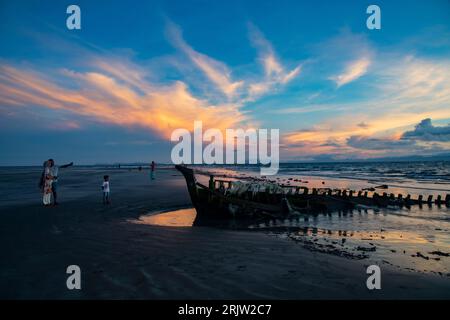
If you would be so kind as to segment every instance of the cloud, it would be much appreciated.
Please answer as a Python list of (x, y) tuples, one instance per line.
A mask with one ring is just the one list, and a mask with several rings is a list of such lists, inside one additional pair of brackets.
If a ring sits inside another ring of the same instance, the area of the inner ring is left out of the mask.
[[(51, 66), (28, 62), (20, 64), (5, 60), (0, 60), (0, 113), (23, 110), (23, 115), (27, 116), (25, 110), (43, 108), (52, 111), (52, 119), (59, 118), (66, 129), (77, 129), (73, 124), (62, 122), (74, 115), (79, 120), (83, 117), (93, 121), (127, 127), (144, 127), (164, 138), (168, 137), (175, 128), (191, 128), (194, 120), (202, 120), (205, 127), (221, 129), (256, 125), (242, 109), (249, 100), (253, 101), (258, 97), (270, 93), (291, 81), (300, 74), (300, 65), (288, 71), (276, 56), (272, 47), (262, 34), (254, 34), (253, 40), (259, 42), (260, 56), (264, 58), (264, 74), (263, 81), (253, 81), (253, 77), (243, 79), (233, 80), (231, 70), (226, 64), (197, 51), (185, 41), (180, 28), (168, 20), (166, 27), (166, 35), (171, 44), (183, 54), (166, 57), (157, 57), (150, 61), (136, 61), (131, 50), (104, 50), (74, 39), (70, 42), (63, 38), (47, 36), (37, 38), (46, 43), (51, 42), (50, 51), (57, 50), (58, 54), (64, 54), (66, 65), (58, 70), (53, 63)], [(195, 68), (199, 69), (225, 98), (219, 98), (209, 90), (205, 92), (199, 92), (195, 78), (198, 72), (186, 69), (180, 71), (192, 73), (179, 75), (177, 82), (158, 77), (163, 69), (186, 64), (186, 56)]]
[[(421, 121), (425, 119), (446, 120), (450, 118), (450, 60), (443, 58), (426, 59), (390, 53), (386, 55), (379, 55), (380, 59), (373, 66), (371, 77), (375, 80), (365, 84), (365, 91), (371, 94), (348, 102), (336, 102), (294, 107), (277, 110), (280, 114), (309, 113), (320, 111), (325, 115), (307, 128), (290, 132), (284, 135), (285, 145), (292, 145), (291, 155), (300, 152), (311, 155), (341, 153), (343, 147), (337, 147), (333, 151), (321, 149), (320, 145), (326, 145), (326, 141), (332, 140), (346, 146), (345, 151), (349, 156), (360, 158), (367, 158), (383, 156), (412, 154), (416, 152), (425, 152), (450, 150), (448, 127), (434, 127), (429, 121)], [(306, 147), (300, 149), (296, 147), (301, 143)], [(410, 129), (421, 122), (414, 131)], [(325, 110), (331, 116), (326, 116)]]
[(360, 122), (362, 123), (358, 123), (357, 126), (361, 128), (366, 129), (370, 127), (369, 124), (368, 124), (364, 122)]
[[(390, 52), (385, 54), (380, 50), (375, 58), (365, 36), (345, 32), (320, 47), (321, 52), (307, 63), (292, 66), (289, 62), (282, 61), (272, 45), (255, 25), (249, 24), (249, 39), (257, 53), (256, 63), (238, 67), (242, 78), (236, 78), (236, 72), (224, 63), (195, 50), (183, 37), (179, 27), (169, 22), (166, 27), (167, 37), (178, 53), (172, 55), (153, 58), (149, 61), (139, 61), (127, 52), (114, 50), (115, 54), (102, 50), (74, 50), (72, 44), (64, 69), (57, 69), (27, 62), (19, 64), (0, 59), (0, 113), (41, 108), (45, 108), (65, 120), (76, 118), (79, 124), (82, 116), (94, 121), (126, 127), (144, 127), (166, 139), (175, 128), (191, 128), (194, 120), (203, 120), (206, 127), (226, 128), (242, 126), (252, 120), (249, 111), (245, 111), (246, 103), (275, 92), (295, 79), (303, 72), (302, 67), (319, 75), (303, 85), (305, 98), (292, 91), (286, 99), (296, 107), (289, 107), (279, 103), (265, 113), (269, 123), (273, 124), (270, 114), (277, 114), (276, 118), (283, 118), (280, 123), (295, 124), (298, 129), (284, 134), (282, 141), (285, 154), (293, 156), (301, 155), (316, 157), (321, 155), (358, 158), (364, 158), (435, 149), (450, 150), (447, 131), (426, 122), (413, 129), (414, 125), (425, 119), (443, 120), (450, 119), (450, 60), (446, 58), (422, 58)], [(330, 86), (323, 86), (318, 95), (316, 86), (328, 81), (331, 74), (339, 87), (367, 75), (372, 81), (363, 81), (364, 88), (349, 99), (339, 96), (340, 90), (333, 90), (330, 96), (327, 91)], [(310, 87), (315, 91), (314, 104), (307, 101)], [(198, 73), (208, 90), (198, 86)], [(62, 121), (67, 129), (77, 129)], [(177, 81), (172, 81), (175, 67)]]
[(332, 80), (338, 88), (354, 81), (360, 78), (368, 72), (375, 60), (376, 55), (376, 51), (373, 45), (368, 39), (366, 34), (353, 32), (348, 28), (342, 28), (336, 35), (317, 44), (311, 45), (312, 53), (314, 57), (312, 62), (315, 66), (316, 77), (325, 77), (322, 79)]
[(290, 70), (286, 70), (278, 58), (270, 42), (265, 37), (261, 31), (252, 23), (248, 23), (250, 43), (255, 47), (258, 53), (258, 59), (264, 70), (264, 77), (262, 81), (252, 82), (249, 86), (249, 98), (250, 100), (269, 92), (279, 85), (284, 85), (290, 82), (300, 74), (302, 68), (301, 64)]
[(404, 132), (401, 139), (410, 139), (426, 141), (433, 141), (450, 142), (450, 124), (446, 126), (433, 126), (430, 118), (428, 118), (423, 120), (415, 126), (414, 130)]
[(258, 54), (260, 62), (264, 66), (265, 75), (268, 76), (277, 75), (283, 73), (283, 68), (277, 58), (271, 44), (264, 36), (260, 30), (252, 23), (248, 23), (249, 35), (250, 40), (254, 47), (258, 50)]
[(338, 64), (342, 62), (355, 60), (359, 57), (370, 55), (371, 52), (375, 51), (368, 39), (367, 34), (363, 33), (357, 33), (353, 32), (348, 28), (341, 28), (336, 35), (319, 43), (311, 45), (313, 51), (313, 55), (321, 62), (327, 61), (325, 62), (331, 61)]
[(313, 104), (309, 105), (305, 105), (297, 107), (279, 108), (281, 109), (270, 110), (269, 113), (276, 114), (302, 114), (318, 112), (333, 111), (344, 111), (349, 109), (351, 108), (347, 105), (329, 104)]
[(232, 79), (232, 72), (226, 64), (196, 50), (190, 45), (186, 41), (183, 37), (181, 28), (172, 22), (168, 20), (166, 26), (166, 34), (168, 39), (171, 44), (189, 58), (189, 59), (215, 86), (223, 94), (231, 101), (235, 101), (236, 103), (243, 104), (249, 101), (253, 101), (262, 96), (276, 91), (280, 87), (289, 83), (301, 73), (302, 65), (297, 65), (294, 69), (287, 70), (277, 56), (271, 44), (257, 27), (250, 23), (248, 23), (250, 43), (257, 49), (258, 57), (258, 62), (263, 66), (264, 76), (249, 76), (243, 79), (235, 80)]
[(330, 78), (331, 80), (335, 81), (337, 86), (340, 87), (353, 81), (358, 79), (366, 73), (372, 61), (367, 57), (362, 57), (348, 64), (343, 73), (337, 75)]
[(435, 60), (429, 59), (421, 59), (410, 55), (402, 57), (394, 57), (380, 64), (377, 68), (377, 75), (380, 80), (377, 85), (378, 88), (388, 94), (398, 102), (412, 101), (419, 102), (416, 107), (421, 108), (426, 108), (429, 104), (447, 103), (450, 99), (450, 59)]
[(411, 147), (414, 143), (414, 142), (403, 140), (397, 140), (394, 138), (390, 139), (386, 138), (376, 138), (364, 136), (352, 136), (347, 139), (347, 145), (351, 147), (359, 149), (374, 150), (384, 150), (388, 149), (397, 148)]
[(225, 64), (216, 60), (193, 49), (183, 38), (182, 33), (180, 28), (172, 22), (167, 21), (166, 31), (169, 41), (178, 49), (185, 53), (189, 58), (217, 87), (221, 91), (228, 97), (233, 97), (235, 94), (237, 89), (243, 85), (243, 81), (231, 81), (231, 72)]
[(77, 130), (81, 128), (81, 125), (76, 121), (69, 120), (63, 121), (65, 120), (61, 121), (58, 121), (54, 123), (49, 123), (50, 129), (53, 129), (62, 131)]
[(18, 108), (22, 106), (36, 106), (61, 112), (68, 112), (101, 122), (127, 127), (137, 126), (147, 128), (166, 138), (170, 137), (171, 132), (177, 128), (192, 128), (193, 120), (202, 120), (205, 127), (224, 129), (235, 126), (246, 119), (237, 106), (232, 104), (215, 106), (202, 99), (197, 98), (190, 93), (185, 83), (177, 81), (169, 85), (155, 85), (140, 81), (140, 86), (149, 91), (141, 92), (132, 86), (131, 82), (122, 80), (133, 78), (133, 70), (129, 75), (124, 67), (120, 68), (121, 76), (117, 78), (97, 71), (77, 72), (66, 69), (54, 74), (45, 70), (39, 72), (37, 66), (31, 70), (18, 66), (13, 66), (2, 63), (0, 67), (0, 102), (11, 107)]
[(300, 74), (301, 70), (301, 66), (298, 66), (296, 67), (287, 73), (286, 73), (281, 77), (280, 82), (283, 84), (285, 84), (289, 82)]
[(90, 68), (98, 70), (104, 74), (114, 78), (118, 81), (126, 83), (128, 87), (132, 88), (141, 92), (145, 92), (151, 90), (151, 88), (146, 80), (148, 74), (143, 67), (137, 65), (129, 60), (122, 57), (102, 55), (102, 56), (89, 54), (86, 62)]
[(431, 125), (430, 119), (426, 119), (417, 125), (415, 130), (404, 132), (400, 137), (396, 136), (388, 137), (360, 136), (351, 136), (346, 140), (347, 146), (355, 149), (374, 152), (373, 154), (388, 156), (396, 156), (429, 155), (450, 150), (450, 126), (444, 127), (435, 127)]

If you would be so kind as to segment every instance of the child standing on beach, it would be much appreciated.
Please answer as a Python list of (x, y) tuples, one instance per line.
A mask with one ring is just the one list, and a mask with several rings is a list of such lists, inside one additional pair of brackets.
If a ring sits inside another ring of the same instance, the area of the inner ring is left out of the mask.
[(105, 174), (103, 184), (102, 183), (103, 196), (103, 204), (110, 204), (110, 193), (109, 176)]

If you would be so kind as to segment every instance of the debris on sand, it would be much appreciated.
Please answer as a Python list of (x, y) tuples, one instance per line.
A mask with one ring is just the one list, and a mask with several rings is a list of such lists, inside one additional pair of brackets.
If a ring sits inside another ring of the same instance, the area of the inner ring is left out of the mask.
[(355, 259), (359, 260), (364, 259), (369, 257), (365, 253), (357, 254), (350, 252), (344, 248), (338, 248), (334, 245), (330, 244), (323, 244), (312, 241), (307, 239), (308, 238), (298, 236), (298, 235), (291, 234), (287, 237), (295, 241), (303, 244), (304, 248), (314, 252), (318, 252), (330, 254), (350, 259)]
[(412, 257), (420, 257), (426, 260), (427, 260), (431, 259), (429, 257), (424, 255), (420, 252), (417, 252), (416, 255), (412, 255)]
[(450, 253), (447, 253), (439, 251), (431, 251), (433, 252), (429, 252), (429, 254), (448, 257), (450, 256)]
[(375, 246), (371, 247), (366, 247), (358, 246), (356, 249), (356, 250), (361, 251), (368, 252), (372, 252), (376, 251), (376, 247)]

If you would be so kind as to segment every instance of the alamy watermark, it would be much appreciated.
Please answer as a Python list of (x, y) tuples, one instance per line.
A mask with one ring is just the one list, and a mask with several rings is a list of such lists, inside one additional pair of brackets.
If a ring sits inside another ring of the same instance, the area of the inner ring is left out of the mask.
[(381, 270), (379, 266), (377, 265), (371, 265), (367, 267), (366, 272), (366, 273), (371, 275), (366, 279), (366, 285), (369, 290), (373, 290), (375, 289), (380, 290), (381, 288)]
[(366, 25), (369, 30), (373, 30), (375, 29), (380, 30), (381, 28), (381, 10), (379, 6), (377, 5), (369, 5), (366, 10), (366, 13), (371, 15), (367, 18), (366, 23)]
[(66, 285), (69, 290), (75, 290), (73, 289), (80, 290), (81, 288), (81, 270), (79, 266), (77, 265), (69, 265), (66, 270), (66, 273), (70, 275), (67, 279), (66, 281)]
[[(261, 175), (274, 175), (278, 173), (279, 167), (279, 129), (270, 129), (270, 138), (268, 129), (226, 129), (224, 136), (221, 130), (214, 128), (207, 129), (203, 134), (203, 125), (202, 121), (194, 121), (193, 138), (190, 131), (186, 129), (180, 128), (173, 131), (171, 137), (171, 142), (178, 142), (173, 148), (171, 154), (171, 159), (174, 164), (261, 164), (260, 171)], [(268, 153), (269, 149), (270, 144), (270, 154)], [(206, 147), (203, 143), (207, 143)]]
[[(72, 4), (67, 7), (66, 12), (69, 15), (66, 20), (66, 27), (70, 30), (81, 30), (81, 10), (79, 6)], [(367, 6), (366, 13), (371, 15), (366, 19), (366, 25), (369, 30), (375, 30), (373, 29), (380, 30), (381, 28), (381, 10), (379, 6), (374, 4)]]
[(69, 5), (66, 10), (66, 13), (71, 15), (67, 17), (66, 22), (66, 27), (70, 30), (80, 30), (81, 28), (81, 10), (79, 6), (77, 5)]

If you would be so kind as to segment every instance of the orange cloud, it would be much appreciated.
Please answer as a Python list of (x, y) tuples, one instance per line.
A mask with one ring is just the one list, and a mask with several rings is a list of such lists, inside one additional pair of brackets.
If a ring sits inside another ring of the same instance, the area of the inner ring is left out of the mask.
[(262, 80), (259, 80), (255, 82), (251, 82), (248, 86), (248, 92), (249, 96), (247, 100), (251, 101), (271, 91), (279, 85), (285, 85), (298, 76), (302, 70), (302, 66), (300, 64), (291, 70), (286, 70), (285, 68), (279, 60), (270, 42), (265, 38), (263, 34), (256, 26), (250, 23), (248, 25), (250, 41), (258, 51), (258, 60), (263, 66), (265, 75)]
[[(283, 138), (284, 144), (294, 146), (288, 151), (293, 154), (297, 152), (312, 155), (345, 153), (357, 157), (372, 157), (404, 152), (410, 154), (414, 152), (414, 147), (421, 147), (423, 151), (428, 147), (438, 147), (449, 151), (450, 143), (442, 142), (419, 142), (406, 146), (399, 142), (404, 132), (411, 129), (424, 119), (443, 120), (450, 118), (450, 60), (427, 60), (408, 57), (381, 61), (375, 75), (384, 81), (372, 84), (375, 88), (373, 96), (361, 102), (353, 102), (346, 104), (337, 104), (305, 106), (276, 110), (280, 114), (299, 114), (323, 110), (329, 111), (333, 116), (316, 123), (308, 129), (288, 133)], [(368, 150), (362, 150), (351, 146), (347, 144), (349, 137), (362, 137), (374, 143), (385, 142), (386, 147), (390, 144), (391, 148)], [(335, 145), (330, 144), (329, 141), (333, 141)]]
[(222, 63), (195, 50), (186, 43), (182, 36), (182, 32), (178, 26), (171, 22), (167, 22), (167, 27), (166, 29), (169, 39), (175, 47), (179, 49), (186, 54), (193, 63), (228, 97), (233, 97), (235, 94), (237, 89), (243, 85), (244, 81), (239, 81), (233, 82), (231, 79), (231, 73), (225, 64)]
[(362, 57), (348, 64), (344, 72), (343, 73), (333, 77), (331, 79), (335, 81), (338, 87), (340, 87), (357, 79), (364, 75), (367, 71), (372, 61), (367, 57)]
[[(116, 77), (97, 72), (79, 73), (64, 69), (55, 79), (50, 79), (46, 74), (2, 64), (0, 68), (0, 102), (11, 107), (26, 106), (37, 106), (45, 108), (67, 111), (99, 121), (128, 127), (137, 126), (152, 129), (165, 138), (169, 138), (172, 131), (177, 128), (191, 129), (195, 120), (202, 120), (205, 128), (217, 128), (223, 130), (234, 126), (246, 119), (235, 104), (215, 106), (193, 96), (184, 83), (179, 81), (167, 86), (155, 86), (145, 82), (134, 73), (127, 74), (125, 68), (121, 69), (120, 75)], [(116, 69), (110, 69), (108, 74), (114, 74)], [(71, 83), (64, 87), (62, 83)]]

